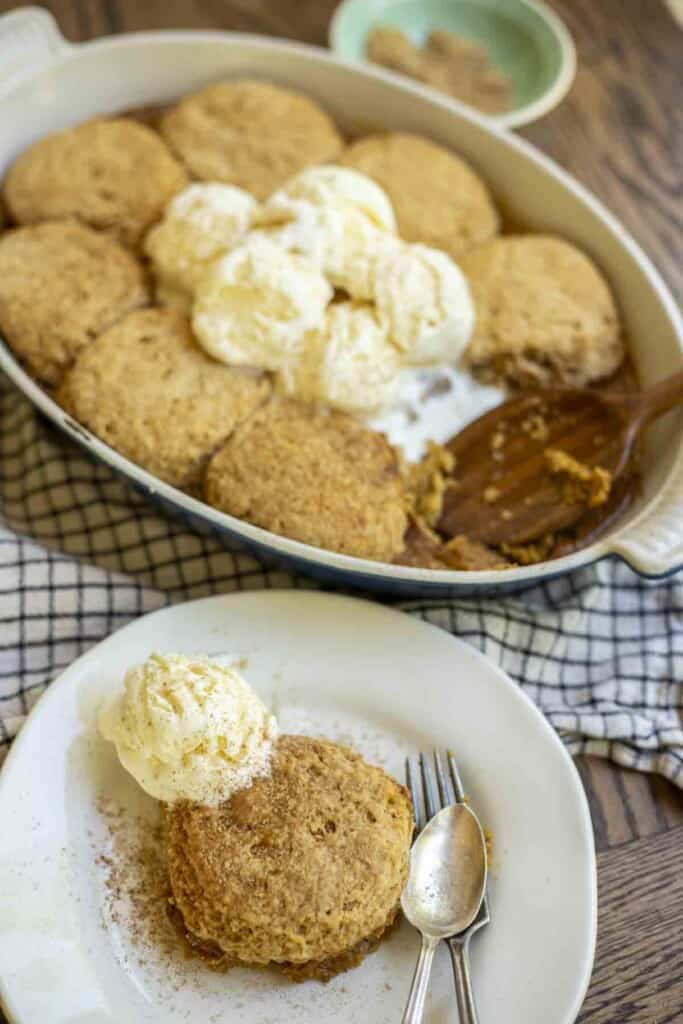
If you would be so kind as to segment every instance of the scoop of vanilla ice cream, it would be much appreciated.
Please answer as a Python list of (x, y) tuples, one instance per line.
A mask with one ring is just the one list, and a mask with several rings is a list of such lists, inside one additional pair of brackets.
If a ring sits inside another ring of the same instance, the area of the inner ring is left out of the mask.
[(317, 165), (305, 169), (288, 181), (270, 198), (277, 203), (279, 199), (285, 196), (291, 199), (303, 199), (316, 206), (329, 206), (341, 199), (357, 209), (377, 228), (395, 234), (397, 227), (393, 207), (387, 194), (374, 180), (358, 171), (337, 165)]
[(293, 197), (282, 190), (273, 195), (264, 206), (252, 236), (263, 237), (289, 251), (303, 255), (318, 266), (321, 271), (334, 286), (345, 290), (355, 299), (369, 299), (373, 296), (375, 263), (385, 253), (394, 249), (398, 243), (396, 236), (380, 228), (354, 204), (330, 191), (326, 204), (312, 202), (309, 198)]
[(374, 295), (379, 313), (387, 318), (391, 340), (401, 349), (407, 364), (426, 364), (438, 362), (454, 362), (461, 356), (469, 340), (475, 321), (474, 307), (466, 279), (454, 261), (445, 253), (419, 244), (402, 244), (382, 256), (374, 266)]
[(226, 256), (214, 263), (196, 286), (192, 318), (193, 327), (200, 344), (212, 357), (229, 364), (248, 365), (276, 371), (300, 346), (307, 331), (322, 326), (326, 307), (332, 296), (332, 289), (318, 268), (309, 260), (287, 251), (267, 238), (248, 236), (246, 240)]
[(264, 239), (289, 252), (303, 256), (317, 266), (324, 274), (339, 261), (344, 232), (344, 210), (338, 202), (325, 206), (314, 204), (305, 199), (295, 198), (276, 192), (264, 205), (249, 238), (255, 240)]
[(277, 735), (276, 720), (238, 672), (206, 657), (154, 654), (143, 664), (128, 670), (124, 680), (124, 692), (100, 709), (97, 722), (101, 735), (115, 744), (120, 761), (147, 793), (165, 803), (186, 800), (208, 805), (215, 805), (230, 798), (233, 793), (250, 785), (255, 778), (268, 774), (273, 745)]
[(354, 207), (345, 214), (343, 236), (336, 262), (332, 261), (328, 271), (329, 280), (338, 288), (345, 290), (352, 298), (370, 300), (375, 299), (377, 266), (391, 260), (392, 256), (401, 245), (399, 239), (394, 235), (376, 228), (366, 216)]
[(216, 183), (199, 183), (190, 185), (177, 194), (167, 206), (163, 220), (146, 235), (143, 249), (150, 258), (157, 283), (157, 297), (162, 301), (189, 309), (194, 288), (211, 263), (231, 250), (242, 240), (250, 225), (258, 207), (256, 200), (246, 191), (233, 186)]
[(277, 379), (278, 389), (287, 394), (308, 401), (320, 401), (352, 413), (376, 410), (390, 402), (398, 381), (401, 358), (399, 352), (388, 339), (387, 324), (379, 318), (371, 305), (355, 302), (340, 302), (329, 305), (322, 329), (307, 334), (304, 344), (296, 357), (285, 364)]

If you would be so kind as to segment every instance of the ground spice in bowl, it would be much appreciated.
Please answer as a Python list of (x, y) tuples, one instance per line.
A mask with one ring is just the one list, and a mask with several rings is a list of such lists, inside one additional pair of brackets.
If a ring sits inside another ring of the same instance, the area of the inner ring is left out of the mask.
[(404, 74), (452, 96), (487, 114), (499, 114), (509, 111), (513, 105), (513, 83), (505, 74), (492, 64), (486, 51), (479, 43), (460, 36), (448, 30), (433, 30), (422, 47), (418, 47), (400, 30), (391, 26), (378, 26), (369, 35), (366, 48), (368, 58), (375, 63)]

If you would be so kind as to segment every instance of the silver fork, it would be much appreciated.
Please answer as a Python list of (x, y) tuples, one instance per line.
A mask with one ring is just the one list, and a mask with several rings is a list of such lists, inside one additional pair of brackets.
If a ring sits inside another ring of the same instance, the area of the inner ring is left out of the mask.
[[(411, 794), (416, 824), (416, 833), (420, 832), (426, 824), (441, 808), (456, 802), (464, 802), (464, 790), (454, 755), (449, 751), (443, 755), (434, 751), (432, 764), (430, 758), (423, 753), (416, 757), (407, 757), (406, 762), (407, 783)], [(449, 948), (452, 962), (460, 1024), (479, 1024), (469, 967), (469, 945), (472, 935), (490, 922), (488, 896), (485, 894), (478, 914), (472, 924), (464, 931), (445, 940)]]

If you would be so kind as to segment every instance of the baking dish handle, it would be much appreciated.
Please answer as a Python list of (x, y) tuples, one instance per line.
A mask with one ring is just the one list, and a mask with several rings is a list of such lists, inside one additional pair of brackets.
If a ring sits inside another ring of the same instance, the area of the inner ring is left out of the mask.
[(6, 93), (20, 80), (29, 76), (47, 65), (71, 49), (72, 45), (63, 37), (53, 16), (43, 8), (30, 6), (21, 8), (0, 16), (0, 95)]
[(635, 571), (644, 576), (655, 578), (669, 575), (683, 567), (683, 445), (679, 452), (672, 472), (660, 496), (644, 514), (615, 537), (609, 545), (610, 551), (622, 557)]

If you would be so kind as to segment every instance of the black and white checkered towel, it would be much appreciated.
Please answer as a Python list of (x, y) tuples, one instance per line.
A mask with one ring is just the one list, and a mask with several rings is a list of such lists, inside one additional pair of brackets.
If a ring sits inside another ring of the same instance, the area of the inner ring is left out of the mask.
[[(216, 541), (192, 534), (179, 523), (164, 517), (105, 468), (92, 463), (42, 421), (23, 397), (0, 374), (0, 760), (37, 698), (55, 675), (89, 647), (131, 619), (170, 603), (219, 592), (258, 588), (315, 587), (311, 581), (282, 570), (264, 568), (252, 556), (227, 552)], [(647, 584), (622, 565), (609, 562), (545, 584), (512, 599), (402, 601), (399, 606), (471, 642), (502, 667), (541, 708), (573, 753), (598, 754), (635, 769), (660, 773), (683, 788), (683, 576), (658, 585)]]

